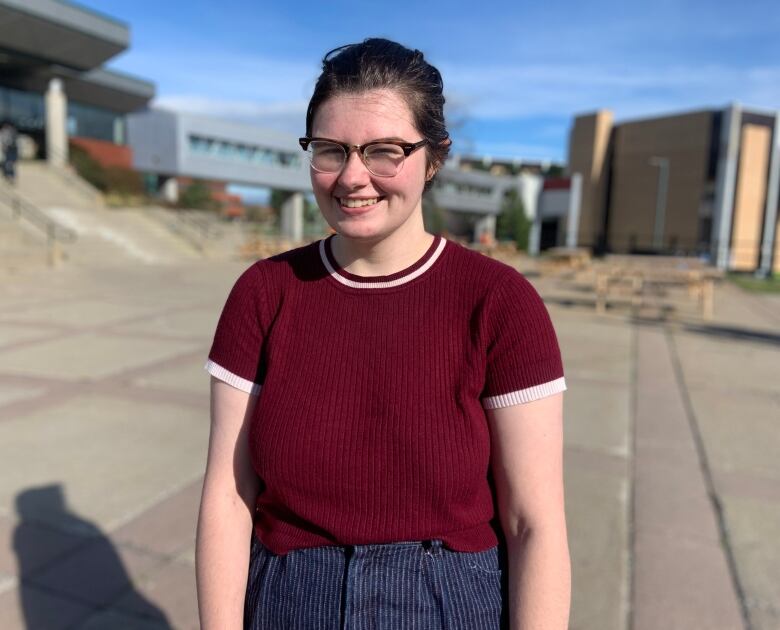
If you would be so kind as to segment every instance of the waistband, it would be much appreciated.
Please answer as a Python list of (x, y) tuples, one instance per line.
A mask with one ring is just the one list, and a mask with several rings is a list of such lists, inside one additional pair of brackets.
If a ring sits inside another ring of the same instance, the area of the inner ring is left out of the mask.
[[(444, 550), (444, 542), (440, 539), (428, 539), (415, 541), (402, 541), (387, 543), (378, 543), (351, 545), (330, 545), (304, 548), (291, 551), (287, 553), (293, 554), (303, 552), (326, 553), (342, 553), (349, 557), (357, 555), (391, 553), (404, 549), (408, 550), (418, 548), (430, 555), (437, 554)], [(253, 542), (265, 551), (274, 555), (257, 537), (253, 535)]]

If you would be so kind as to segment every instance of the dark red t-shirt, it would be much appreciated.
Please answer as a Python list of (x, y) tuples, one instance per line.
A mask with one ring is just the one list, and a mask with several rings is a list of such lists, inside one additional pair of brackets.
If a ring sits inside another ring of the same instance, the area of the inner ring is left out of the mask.
[(258, 397), (249, 436), (253, 466), (263, 483), (257, 502), (255, 533), (274, 554), (313, 546), (381, 543), (439, 538), (452, 550), (481, 551), (496, 544), (493, 498), (489, 481), (490, 436), (484, 410), (528, 402), (566, 390), (559, 347), (547, 310), (533, 286), (513, 268), (437, 236), (427, 253), (413, 265), (391, 276), (365, 278), (340, 269), (330, 250), (330, 238), (254, 263), (236, 282), (222, 311), (206, 368), (212, 375)]

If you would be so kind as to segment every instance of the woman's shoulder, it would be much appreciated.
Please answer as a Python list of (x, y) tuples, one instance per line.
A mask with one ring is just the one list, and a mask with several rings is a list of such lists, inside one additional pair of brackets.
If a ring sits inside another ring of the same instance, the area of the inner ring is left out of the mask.
[(320, 239), (300, 246), (284, 250), (254, 261), (243, 273), (258, 276), (265, 282), (276, 282), (297, 277), (302, 278), (316, 269), (319, 258), (319, 249)]
[(524, 284), (528, 283), (523, 274), (514, 267), (502, 261), (492, 258), (477, 250), (468, 247), (456, 241), (447, 240), (453, 266), (458, 269), (458, 276), (462, 279), (470, 279), (483, 286), (493, 286), (499, 283), (507, 282)]
[(244, 268), (234, 282), (232, 292), (252, 295), (256, 297), (272, 295), (297, 279), (303, 279), (316, 273), (316, 259), (319, 240), (314, 242), (290, 249), (254, 261)]

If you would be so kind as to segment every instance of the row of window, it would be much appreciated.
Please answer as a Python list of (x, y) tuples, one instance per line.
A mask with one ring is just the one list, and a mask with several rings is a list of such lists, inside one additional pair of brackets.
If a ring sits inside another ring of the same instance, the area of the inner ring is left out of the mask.
[(43, 97), (39, 94), (7, 88), (0, 86), (0, 120), (7, 120), (14, 124), (21, 131), (32, 131), (43, 130), (45, 125), (45, 111)]
[(196, 135), (188, 135), (188, 147), (191, 152), (198, 154), (244, 162), (250, 164), (285, 168), (296, 169), (301, 168), (301, 155), (258, 146), (232, 142)]
[(123, 115), (99, 108), (82, 104), (72, 101), (68, 101), (67, 126), (69, 135), (103, 140), (121, 145), (125, 144), (125, 120)]
[[(67, 135), (103, 140), (117, 144), (125, 144), (125, 121), (123, 115), (103, 109), (68, 100), (67, 106)], [(45, 109), (44, 96), (41, 94), (13, 89), (0, 86), (0, 120), (8, 120), (24, 133), (43, 131), (45, 126)]]
[(436, 187), (443, 192), (447, 192), (455, 194), (462, 194), (486, 196), (491, 196), (494, 191), (490, 188), (462, 183), (458, 183), (438, 180)]

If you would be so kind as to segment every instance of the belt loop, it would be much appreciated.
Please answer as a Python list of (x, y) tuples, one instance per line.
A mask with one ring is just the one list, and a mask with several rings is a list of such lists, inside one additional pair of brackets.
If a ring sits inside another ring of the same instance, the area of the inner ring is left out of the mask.
[(424, 550), (427, 555), (431, 556), (437, 553), (438, 545), (436, 540), (429, 539), (421, 541), (421, 544)]

